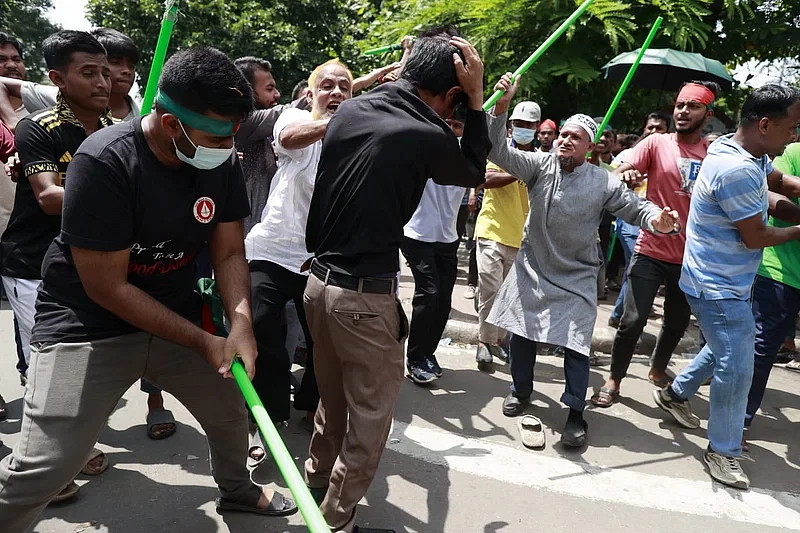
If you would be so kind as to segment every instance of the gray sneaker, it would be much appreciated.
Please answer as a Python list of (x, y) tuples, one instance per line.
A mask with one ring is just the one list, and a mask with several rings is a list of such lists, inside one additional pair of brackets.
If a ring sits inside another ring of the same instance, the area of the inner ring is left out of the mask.
[(689, 401), (678, 402), (672, 399), (666, 389), (658, 389), (653, 391), (653, 397), (656, 405), (671, 414), (680, 425), (689, 429), (696, 429), (700, 427), (700, 419), (692, 413)]
[(704, 461), (708, 467), (711, 477), (717, 481), (728, 486), (740, 489), (747, 489), (749, 486), (749, 478), (743, 471), (737, 459), (725, 456), (712, 451), (706, 451), (704, 455)]
[(477, 349), (476, 356), (476, 360), (478, 368), (483, 371), (487, 371), (491, 370), (493, 361), (492, 355), (487, 346), (483, 344), (479, 344)]

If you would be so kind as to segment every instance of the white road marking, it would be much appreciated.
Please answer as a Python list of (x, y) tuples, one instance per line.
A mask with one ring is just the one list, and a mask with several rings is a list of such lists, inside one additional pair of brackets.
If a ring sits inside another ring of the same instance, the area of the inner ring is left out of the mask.
[(430, 463), (444, 465), (455, 471), (562, 494), (589, 499), (694, 515), (712, 517), (800, 531), (800, 494), (757, 489), (745, 492), (727, 488), (715, 483), (667, 477), (578, 463), (565, 459), (548, 457), (498, 444), (436, 430), (396, 422), (388, 446), (392, 450)]

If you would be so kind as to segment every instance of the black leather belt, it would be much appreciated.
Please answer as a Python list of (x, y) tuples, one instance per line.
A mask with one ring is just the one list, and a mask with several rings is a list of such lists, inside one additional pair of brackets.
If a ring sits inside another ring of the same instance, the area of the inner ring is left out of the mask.
[(359, 277), (349, 275), (332, 271), (327, 267), (321, 264), (314, 259), (311, 264), (310, 270), (313, 275), (322, 281), (329, 285), (364, 293), (381, 294), (394, 294), (396, 291), (396, 279)]

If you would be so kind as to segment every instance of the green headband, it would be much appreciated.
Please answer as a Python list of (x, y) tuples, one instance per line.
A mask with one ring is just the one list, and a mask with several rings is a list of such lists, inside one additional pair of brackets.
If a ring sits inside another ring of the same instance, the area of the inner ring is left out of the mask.
[(221, 136), (233, 136), (239, 126), (238, 122), (227, 121), (210, 117), (187, 109), (173, 100), (166, 94), (159, 89), (156, 94), (155, 99), (156, 103), (164, 109), (175, 116), (184, 124), (191, 128), (203, 131), (212, 135)]

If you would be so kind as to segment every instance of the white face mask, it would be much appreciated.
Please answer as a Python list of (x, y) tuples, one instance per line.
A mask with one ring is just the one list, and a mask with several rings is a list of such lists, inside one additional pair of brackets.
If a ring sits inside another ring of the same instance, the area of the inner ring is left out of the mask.
[(193, 158), (190, 158), (180, 151), (177, 146), (174, 139), (172, 140), (178, 159), (200, 170), (210, 170), (218, 167), (231, 158), (231, 154), (234, 148), (227, 149), (221, 148), (210, 148), (196, 145), (187, 134), (181, 122), (179, 121), (182, 131), (191, 144), (195, 147), (196, 152)]

